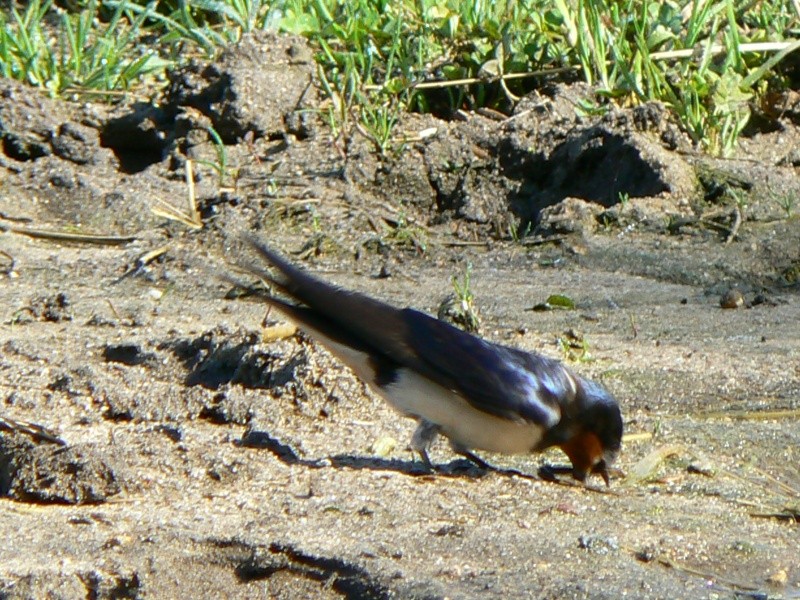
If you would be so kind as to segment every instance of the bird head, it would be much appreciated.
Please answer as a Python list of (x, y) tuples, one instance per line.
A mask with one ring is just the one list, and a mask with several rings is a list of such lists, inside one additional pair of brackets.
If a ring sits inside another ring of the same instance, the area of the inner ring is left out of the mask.
[(623, 423), (618, 403), (604, 387), (590, 381), (581, 378), (578, 388), (578, 411), (573, 416), (572, 435), (558, 445), (570, 459), (573, 468), (572, 475), (577, 480), (583, 482), (589, 474), (599, 474), (608, 486), (609, 482), (608, 468), (615, 460), (621, 447)]

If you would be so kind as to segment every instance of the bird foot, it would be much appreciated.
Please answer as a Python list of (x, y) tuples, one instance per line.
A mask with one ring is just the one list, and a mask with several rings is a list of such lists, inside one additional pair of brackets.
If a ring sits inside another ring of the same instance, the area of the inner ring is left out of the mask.
[(566, 465), (542, 465), (539, 469), (537, 473), (540, 478), (546, 481), (558, 481), (558, 475), (572, 475), (573, 471), (573, 467)]

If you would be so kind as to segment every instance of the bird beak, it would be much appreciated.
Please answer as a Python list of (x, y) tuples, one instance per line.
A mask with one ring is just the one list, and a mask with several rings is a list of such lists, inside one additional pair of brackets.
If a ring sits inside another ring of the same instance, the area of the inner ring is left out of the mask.
[(610, 485), (610, 480), (607, 465), (605, 461), (601, 460), (593, 466), (590, 470), (578, 468), (576, 467), (572, 469), (572, 475), (574, 479), (582, 483), (584, 483), (587, 477), (590, 473), (600, 475), (608, 488)]

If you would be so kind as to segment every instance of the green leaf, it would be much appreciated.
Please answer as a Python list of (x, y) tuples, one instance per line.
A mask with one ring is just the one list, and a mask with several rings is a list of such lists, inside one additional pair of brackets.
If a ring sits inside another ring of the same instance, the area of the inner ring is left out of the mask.
[(564, 309), (571, 310), (575, 309), (575, 304), (573, 300), (569, 297), (565, 295), (559, 294), (554, 294), (549, 296), (546, 302), (551, 306), (555, 308), (560, 308)]

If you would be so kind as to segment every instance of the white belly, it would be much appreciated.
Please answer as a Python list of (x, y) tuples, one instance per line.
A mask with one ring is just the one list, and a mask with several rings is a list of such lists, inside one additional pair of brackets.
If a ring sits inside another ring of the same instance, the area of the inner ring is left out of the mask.
[(512, 421), (490, 415), (476, 409), (454, 392), (448, 390), (408, 369), (401, 369), (397, 380), (384, 388), (372, 387), (397, 410), (407, 416), (420, 417), (440, 426), (442, 433), (457, 445), (463, 448), (510, 454), (529, 453), (541, 439), (543, 431), (540, 426), (530, 423)]
[[(405, 416), (424, 419), (439, 426), (441, 433), (458, 446), (466, 450), (480, 450), (509, 454), (530, 453), (542, 438), (543, 428), (533, 423), (513, 421), (493, 416), (476, 409), (457, 394), (406, 368), (398, 369), (396, 381), (384, 387), (378, 386), (374, 379), (375, 372), (368, 355), (336, 342), (318, 332), (309, 331), (335, 355), (352, 369), (358, 377), (367, 383), (395, 409)], [(553, 410), (550, 419), (554, 424), (560, 416)]]

